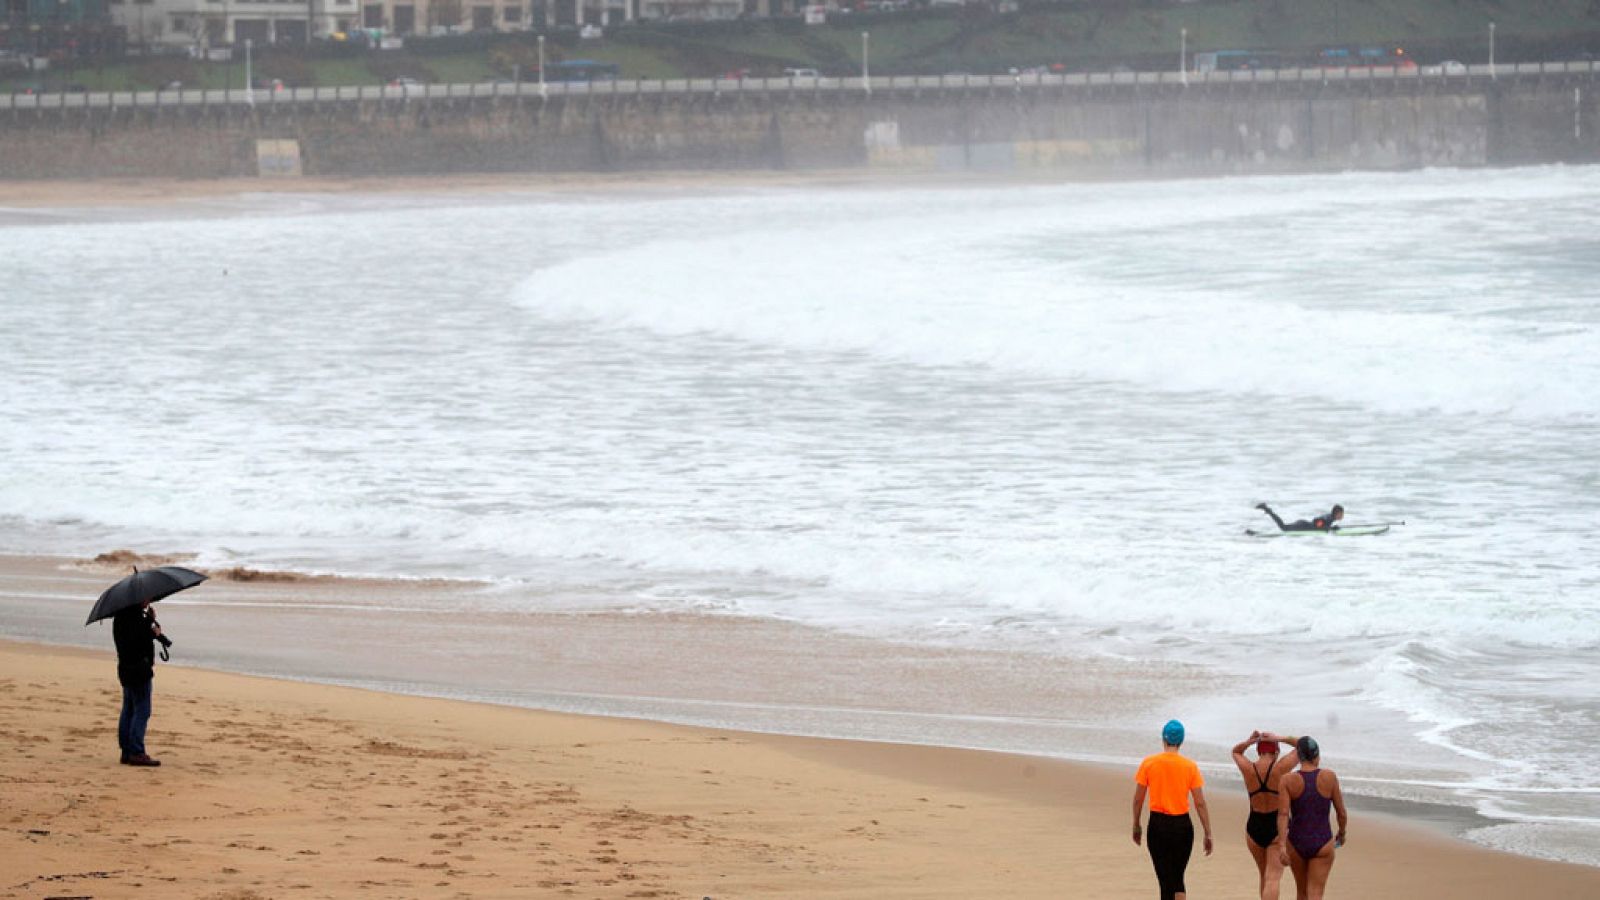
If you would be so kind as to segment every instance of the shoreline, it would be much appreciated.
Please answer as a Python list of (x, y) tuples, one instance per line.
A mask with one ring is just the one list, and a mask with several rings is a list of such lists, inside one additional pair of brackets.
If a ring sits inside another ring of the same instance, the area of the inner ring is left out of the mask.
[[(1001, 890), (1008, 897), (1141, 897), (1150, 890), (1149, 860), (1125, 836), (1130, 775), (1118, 768), (983, 751), (764, 735), (405, 696), (180, 667), (159, 667), (149, 746), (165, 763), (155, 771), (119, 768), (114, 761), (115, 686), (112, 653), (0, 641), (0, 738), (15, 760), (2, 779), (18, 787), (0, 836), (0, 897), (116, 893), (161, 884), (192, 896), (459, 896), (742, 897), (968, 897)], [(1502, 897), (1514, 889), (1577, 897), (1600, 889), (1600, 869), (1536, 860), (1471, 846), (1416, 827), (1357, 812), (1330, 886), (1337, 896)], [(1256, 878), (1240, 833), (1246, 805), (1240, 792), (1208, 791), (1218, 851), (1191, 861), (1188, 881), (1195, 896), (1238, 896)]]
[(117, 218), (115, 214), (169, 212), (224, 215), (240, 213), (240, 208), (207, 205), (250, 197), (295, 197), (434, 200), (514, 200), (586, 197), (671, 197), (694, 191), (833, 189), (929, 190), (1109, 184), (1339, 174), (1346, 170), (1238, 175), (1207, 173), (1138, 175), (1117, 172), (1065, 174), (1042, 171), (960, 171), (888, 169), (864, 167), (831, 169), (641, 170), (609, 172), (462, 173), (433, 175), (309, 176), (294, 178), (239, 177), (213, 178), (110, 177), (91, 179), (0, 180), (0, 225), (46, 222), (45, 214), (55, 210), (71, 221), (99, 221)]
[[(777, 623), (663, 614), (591, 613), (462, 613), (428, 607), (471, 588), (471, 584), (317, 579), (213, 581), (200, 591), (162, 601), (161, 617), (176, 641), (178, 665), (161, 669), (183, 678), (222, 674), (318, 690), (347, 691), (426, 703), (480, 705), (537, 716), (574, 716), (651, 727), (725, 730), (747, 740), (820, 748), (871, 746), (886, 757), (883, 773), (895, 773), (909, 756), (1026, 760), (1026, 767), (1060, 766), (1092, 781), (1112, 822), (1126, 817), (1125, 764), (1064, 755), (1062, 722), (1014, 732), (1032, 742), (1033, 750), (966, 749), (950, 724), (968, 718), (1009, 728), (1003, 703), (1023, 695), (1037, 703), (1041, 688), (1010, 659), (911, 647), (895, 648)], [(98, 564), (69, 558), (0, 556), (0, 641), (22, 640), (33, 652), (109, 660), (109, 635), (77, 627), (77, 617), (121, 560)], [(1354, 816), (1457, 851), (1537, 862), (1463, 840), (1462, 831), (1493, 822), (1464, 807), (1350, 796)], [(1110, 707), (1141, 702), (1149, 695), (1137, 669), (1063, 661), (1055, 703), (1083, 705), (1085, 687)], [(1205, 766), (1215, 809), (1243, 807), (1237, 776), (1215, 765), (1215, 749), (1197, 741), (1190, 750)], [(844, 698), (883, 675), (912, 682), (897, 709), (869, 705), (851, 709)], [(1137, 738), (1105, 758), (1137, 758), (1150, 748)], [(405, 647), (403, 677), (376, 665)], [(503, 689), (492, 689), (481, 672), (503, 669)], [(248, 655), (255, 643), (277, 648), (275, 653)], [(1600, 886), (1600, 869), (1556, 862), (1592, 873)], [(767, 668), (743, 671), (761, 656)], [(1068, 723), (1094, 732), (1093, 722)]]
[(360, 196), (484, 196), (502, 192), (527, 195), (592, 193), (665, 192), (698, 189), (826, 187), (957, 187), (1067, 183), (1112, 180), (1100, 178), (1051, 178), (1025, 173), (959, 173), (889, 171), (865, 168), (853, 169), (781, 170), (645, 170), (625, 172), (492, 173), (437, 175), (347, 177), (308, 176), (289, 179), (236, 177), (211, 179), (184, 179), (145, 177), (91, 179), (0, 180), (0, 208), (36, 209), (58, 207), (79, 209), (174, 206), (190, 201), (253, 194)]

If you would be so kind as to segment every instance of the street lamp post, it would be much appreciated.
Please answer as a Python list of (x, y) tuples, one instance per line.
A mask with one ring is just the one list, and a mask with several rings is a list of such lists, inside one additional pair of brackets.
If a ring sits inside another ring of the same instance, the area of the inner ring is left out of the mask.
[(870, 94), (871, 90), (870, 81), (869, 58), (869, 34), (866, 30), (861, 33), (862, 43), (862, 79), (864, 92)]
[(542, 98), (547, 98), (545, 62), (545, 36), (541, 33), (537, 38), (538, 57), (539, 67), (539, 93)]
[(1180, 80), (1182, 84), (1187, 85), (1187, 58), (1186, 51), (1187, 29), (1185, 26), (1180, 32)]
[(247, 37), (244, 42), (245, 48), (245, 85), (247, 104), (254, 106), (254, 93), (252, 71), (252, 54), (253, 40)]
[(1495, 43), (1496, 23), (1492, 21), (1489, 24), (1489, 60), (1491, 79), (1496, 81), (1497, 77), (1495, 69), (1496, 62)]

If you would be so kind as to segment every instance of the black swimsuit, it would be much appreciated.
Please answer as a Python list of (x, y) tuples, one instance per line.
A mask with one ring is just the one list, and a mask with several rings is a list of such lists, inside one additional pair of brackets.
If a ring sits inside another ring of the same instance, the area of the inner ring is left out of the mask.
[[(1250, 839), (1259, 847), (1265, 850), (1273, 843), (1278, 833), (1278, 811), (1260, 812), (1252, 810), (1247, 820), (1246, 832)], [(1259, 786), (1249, 793), (1250, 798), (1263, 793), (1277, 795), (1277, 791), (1269, 788), (1266, 779), (1261, 777), (1252, 765), (1252, 771), (1258, 775)], [(1275, 756), (1268, 768), (1269, 777), (1273, 765), (1277, 761)]]

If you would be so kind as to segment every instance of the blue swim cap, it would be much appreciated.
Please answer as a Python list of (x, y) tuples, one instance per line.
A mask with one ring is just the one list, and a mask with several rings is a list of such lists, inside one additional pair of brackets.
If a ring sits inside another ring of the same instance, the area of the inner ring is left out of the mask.
[(1168, 721), (1162, 730), (1162, 736), (1164, 743), (1173, 746), (1179, 746), (1183, 743), (1185, 736), (1185, 728), (1180, 721), (1174, 719)]

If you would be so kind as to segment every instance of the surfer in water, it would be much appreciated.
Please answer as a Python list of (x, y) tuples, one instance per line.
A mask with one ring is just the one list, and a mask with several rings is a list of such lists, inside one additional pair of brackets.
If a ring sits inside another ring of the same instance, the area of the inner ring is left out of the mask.
[(1331, 531), (1339, 529), (1337, 523), (1344, 518), (1344, 508), (1336, 503), (1329, 512), (1309, 520), (1302, 519), (1286, 524), (1265, 502), (1257, 504), (1256, 508), (1266, 513), (1277, 525), (1281, 531)]

